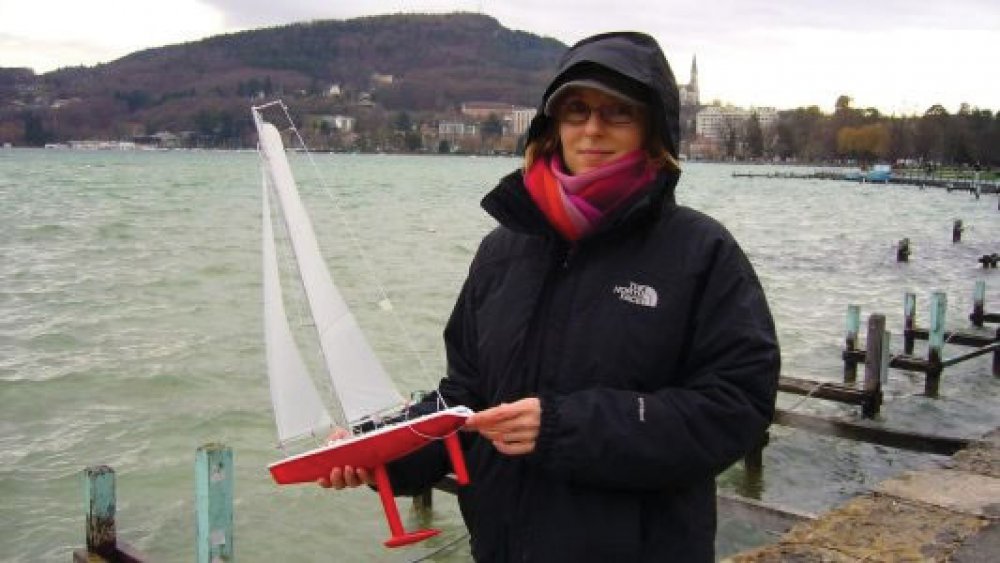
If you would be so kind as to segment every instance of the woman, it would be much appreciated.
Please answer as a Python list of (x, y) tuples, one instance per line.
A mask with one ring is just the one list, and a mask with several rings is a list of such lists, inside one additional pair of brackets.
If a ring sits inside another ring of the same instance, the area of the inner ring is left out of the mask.
[[(568, 50), (529, 130), (525, 169), (506, 176), (481, 204), (500, 224), (482, 242), (444, 333), (449, 369), (438, 390), (448, 405), (465, 405), (476, 411), (462, 440), (473, 482), (458, 493), (476, 561), (713, 561), (715, 525), (715, 477), (758, 443), (773, 414), (780, 355), (771, 316), (761, 287), (748, 260), (730, 234), (712, 218), (675, 204), (679, 129), (678, 90), (667, 61), (655, 40), (644, 34), (623, 31), (587, 38)], [(449, 468), (441, 447), (428, 447), (391, 465), (390, 476), (397, 493), (410, 495), (433, 485)], [(371, 479), (365, 469), (335, 469), (325, 486), (356, 486)]]

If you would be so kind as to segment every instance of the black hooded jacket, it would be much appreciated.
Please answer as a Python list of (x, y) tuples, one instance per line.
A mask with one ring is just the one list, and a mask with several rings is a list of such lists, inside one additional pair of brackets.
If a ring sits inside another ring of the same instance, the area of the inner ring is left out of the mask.
[[(763, 291), (744, 253), (722, 225), (701, 213), (675, 204), (673, 193), (679, 175), (662, 172), (638, 199), (613, 214), (597, 232), (571, 246), (556, 234), (531, 200), (517, 171), (484, 198), (483, 207), (501, 223), (482, 242), (445, 331), (448, 372), (438, 388), (447, 402), (478, 410), (527, 397), (540, 397), (542, 421), (535, 451), (527, 456), (504, 456), (476, 434), (462, 435), (472, 483), (460, 489), (459, 500), (477, 561), (629, 561), (713, 561), (716, 521), (714, 477), (758, 443), (773, 414), (779, 363), (778, 343)], [(676, 128), (676, 86), (656, 43), (640, 34), (616, 34), (572, 48), (547, 94), (580, 62), (594, 62), (633, 78), (661, 100), (661, 133), (671, 140)], [(442, 447), (429, 447), (391, 465), (390, 474), (397, 494), (413, 494), (437, 481), (449, 470)]]

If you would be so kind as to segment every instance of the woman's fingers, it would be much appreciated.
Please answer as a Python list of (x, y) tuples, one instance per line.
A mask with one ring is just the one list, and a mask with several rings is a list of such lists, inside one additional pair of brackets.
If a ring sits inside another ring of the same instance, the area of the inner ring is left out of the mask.
[(496, 440), (492, 442), (495, 448), (503, 454), (513, 456), (529, 454), (534, 451), (536, 444), (534, 440), (522, 442), (512, 442)]
[(471, 416), (466, 423), (466, 426), (480, 431), (491, 431), (521, 426), (536, 426), (540, 424), (540, 403), (537, 398), (531, 397), (511, 403), (504, 403), (495, 407), (483, 410)]
[(365, 468), (354, 468), (350, 466), (336, 467), (332, 469), (329, 476), (320, 478), (316, 483), (323, 488), (331, 488), (339, 490), (356, 487), (363, 485), (370, 485), (374, 484), (374, 478), (372, 472)]
[(339, 440), (350, 436), (351, 434), (347, 429), (338, 427), (333, 429), (329, 436), (327, 437), (328, 442), (334, 442)]
[(541, 413), (540, 402), (537, 398), (531, 397), (511, 403), (507, 403), (475, 413), (466, 423), (466, 427), (476, 430), (484, 437), (492, 442), (498, 451), (507, 455), (524, 455), (534, 451), (540, 427)]

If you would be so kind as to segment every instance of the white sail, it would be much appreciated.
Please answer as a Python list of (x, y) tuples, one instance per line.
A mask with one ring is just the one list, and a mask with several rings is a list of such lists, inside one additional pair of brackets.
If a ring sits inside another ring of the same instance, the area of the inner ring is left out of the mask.
[(356, 422), (367, 416), (395, 408), (403, 403), (403, 399), (382, 367), (336, 287), (322, 257), (311, 223), (299, 196), (278, 130), (272, 125), (263, 121), (255, 114), (262, 151), (270, 184), (278, 199), (314, 323), (318, 332), (321, 350), (338, 399), (348, 422)]
[(267, 366), (272, 403), (278, 431), (279, 442), (284, 442), (293, 438), (309, 434), (324, 436), (332, 426), (331, 419), (321, 400), (293, 338), (283, 303), (269, 201), (267, 171), (263, 175), (263, 274), (265, 335)]

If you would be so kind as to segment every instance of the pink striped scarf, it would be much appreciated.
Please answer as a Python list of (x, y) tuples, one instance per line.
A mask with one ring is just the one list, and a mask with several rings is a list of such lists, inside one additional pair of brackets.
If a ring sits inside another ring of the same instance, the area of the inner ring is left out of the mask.
[(579, 175), (571, 175), (565, 172), (561, 158), (558, 154), (535, 162), (525, 176), (525, 184), (533, 200), (555, 229), (567, 240), (576, 241), (594, 231), (609, 214), (652, 180), (655, 175), (653, 167), (648, 166), (643, 150), (636, 150), (598, 168)]

